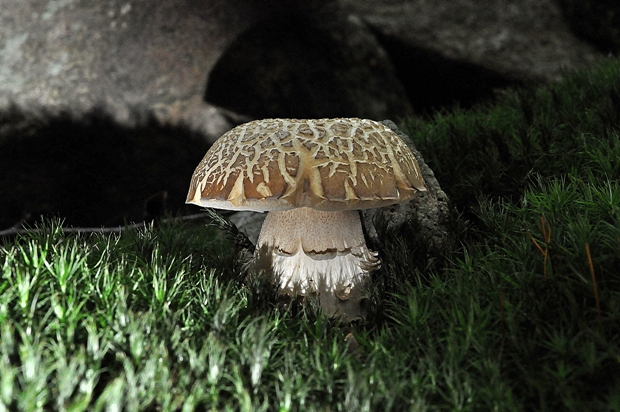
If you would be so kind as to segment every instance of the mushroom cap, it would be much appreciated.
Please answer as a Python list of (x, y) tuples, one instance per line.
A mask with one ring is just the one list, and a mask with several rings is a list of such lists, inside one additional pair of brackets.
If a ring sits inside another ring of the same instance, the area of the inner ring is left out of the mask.
[(227, 132), (214, 143), (193, 173), (186, 202), (205, 207), (234, 210), (271, 211), (305, 207), (329, 211), (376, 208), (405, 201), (417, 192), (427, 190), (416, 158), (397, 134), (385, 125), (372, 120), (353, 118), (329, 119), (263, 119), (242, 124)]

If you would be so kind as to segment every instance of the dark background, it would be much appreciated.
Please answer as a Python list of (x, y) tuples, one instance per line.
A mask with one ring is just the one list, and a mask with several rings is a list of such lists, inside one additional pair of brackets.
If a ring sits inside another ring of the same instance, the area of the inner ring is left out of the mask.
[[(16, 105), (0, 110), (0, 230), (24, 223), (34, 225), (42, 216), (62, 218), (67, 226), (113, 226), (152, 218), (167, 213), (197, 213), (199, 208), (183, 205), (191, 174), (209, 146), (202, 133), (190, 127), (162, 123), (154, 116), (147, 115), (134, 125), (124, 125), (105, 109), (92, 109), (77, 116), (72, 112), (46, 113), (44, 106), (35, 119)], [(317, 22), (306, 14), (300, 18), (281, 20), (263, 20), (244, 31), (218, 59), (201, 94), (204, 101), (246, 118), (277, 117), (312, 117), (365, 116), (364, 107), (352, 108), (333, 95), (325, 95), (320, 90), (337, 91), (345, 85), (355, 90), (355, 83), (347, 76), (343, 50), (330, 47), (330, 39), (311, 27)], [(492, 99), (498, 89), (523, 84), (523, 80), (466, 62), (456, 61), (438, 53), (406, 44), (397, 38), (375, 33), (377, 40), (386, 52), (403, 89), (402, 97), (392, 101), (387, 109), (395, 121), (407, 115), (428, 116), (439, 110), (446, 110), (457, 105), (466, 108)], [(603, 54), (617, 54), (620, 49), (620, 7), (616, 1), (593, 1), (559, 0), (565, 20), (574, 34), (593, 45)], [(296, 65), (288, 67), (281, 57), (286, 56)], [(286, 106), (278, 103), (282, 96), (288, 97)], [(242, 121), (233, 116), (230, 120), (232, 126)], [(263, 50), (259, 55), (248, 52), (257, 49)], [(326, 71), (334, 72), (334, 76), (325, 76)]]

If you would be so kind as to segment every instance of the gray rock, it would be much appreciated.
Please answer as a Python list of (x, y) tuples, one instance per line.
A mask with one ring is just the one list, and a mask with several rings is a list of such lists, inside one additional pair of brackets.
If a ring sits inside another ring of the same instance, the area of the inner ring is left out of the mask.
[(267, 213), (240, 211), (242, 212), (235, 212), (229, 215), (228, 218), (239, 230), (243, 232), (254, 245), (256, 245), (261, 229), (262, 225)]

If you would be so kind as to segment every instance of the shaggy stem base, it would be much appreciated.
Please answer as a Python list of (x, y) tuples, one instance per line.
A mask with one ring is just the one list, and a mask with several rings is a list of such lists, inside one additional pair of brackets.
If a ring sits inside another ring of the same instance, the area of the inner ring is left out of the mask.
[(267, 215), (260, 234), (254, 261), (268, 263), (279, 285), (279, 293), (294, 296), (317, 296), (322, 308), (328, 316), (342, 316), (350, 319), (362, 317), (360, 303), (363, 296), (363, 284), (370, 273), (378, 268), (380, 264), (377, 254), (367, 248), (358, 211), (324, 211), (307, 208), (298, 208), (285, 211), (271, 212)]

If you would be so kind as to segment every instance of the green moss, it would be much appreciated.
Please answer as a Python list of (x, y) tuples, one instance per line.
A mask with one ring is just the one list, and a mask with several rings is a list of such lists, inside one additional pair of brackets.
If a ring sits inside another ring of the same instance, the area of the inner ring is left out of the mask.
[(372, 279), (370, 316), (365, 324), (341, 325), (320, 315), (312, 304), (295, 312), (281, 312), (276, 305), (273, 289), (259, 279), (243, 279), (234, 252), (235, 246), (215, 229), (176, 223), (117, 234), (64, 234), (57, 223), (46, 223), (44, 229), (4, 241), (0, 253), (0, 404), (10, 410), (118, 410), (453, 410), (550, 411), (619, 410), (620, 401), (620, 281), (616, 273), (620, 265), (620, 62), (611, 59), (595, 70), (568, 75), (565, 81), (543, 89), (522, 89), (505, 92), (495, 104), (464, 111), (445, 112), (425, 121), (408, 121), (408, 130), (451, 199), (453, 208), (453, 247), (438, 257), (415, 233), (416, 223), (386, 237), (382, 268)]

